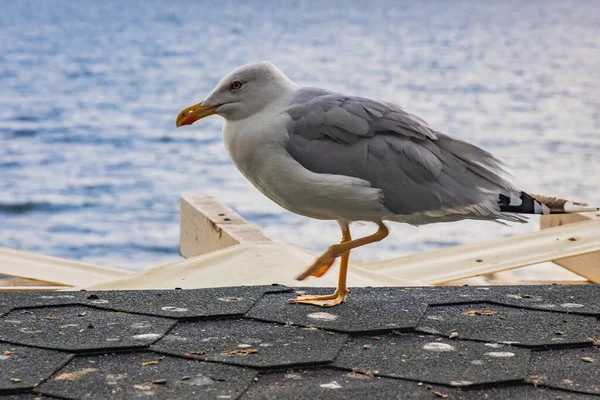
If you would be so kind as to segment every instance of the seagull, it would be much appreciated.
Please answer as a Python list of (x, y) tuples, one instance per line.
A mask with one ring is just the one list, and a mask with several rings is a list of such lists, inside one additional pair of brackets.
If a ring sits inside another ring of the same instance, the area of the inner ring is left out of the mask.
[[(346, 281), (349, 258), (351, 249), (383, 240), (389, 232), (384, 220), (419, 225), (468, 219), (517, 222), (527, 221), (520, 214), (540, 214), (591, 211), (599, 210), (586, 204), (553, 197), (530, 194), (517, 189), (510, 181), (502, 163), (487, 151), (458, 138), (449, 136), (432, 128), (421, 118), (392, 103), (339, 93), (315, 87), (301, 87), (293, 82), (271, 62), (260, 62), (241, 66), (224, 77), (203, 101), (182, 110), (177, 116), (176, 127), (190, 125), (201, 119), (215, 114), (224, 118), (223, 138), (225, 146), (235, 166), (258, 190), (283, 208), (307, 217), (323, 220), (336, 220), (341, 230), (342, 242), (331, 246), (296, 278), (301, 281), (309, 276), (320, 277), (341, 257), (337, 288), (333, 294), (324, 296), (302, 295), (289, 302), (322, 306), (334, 306), (344, 302), (349, 292)], [(358, 221), (375, 222), (378, 226), (377, 231), (369, 236), (353, 239), (350, 230), (350, 223)]]

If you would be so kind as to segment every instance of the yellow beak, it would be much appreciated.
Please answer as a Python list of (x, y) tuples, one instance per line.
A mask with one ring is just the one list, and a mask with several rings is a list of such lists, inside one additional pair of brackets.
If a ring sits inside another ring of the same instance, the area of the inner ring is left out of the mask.
[(201, 102), (184, 109), (178, 114), (176, 121), (176, 127), (180, 127), (186, 125), (190, 125), (199, 120), (208, 116), (213, 115), (216, 113), (215, 109), (219, 106), (203, 106)]

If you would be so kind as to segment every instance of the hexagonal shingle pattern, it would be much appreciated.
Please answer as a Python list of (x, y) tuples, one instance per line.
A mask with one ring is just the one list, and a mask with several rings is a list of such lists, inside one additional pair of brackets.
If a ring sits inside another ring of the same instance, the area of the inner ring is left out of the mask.
[(0, 395), (0, 400), (48, 400), (48, 398), (43, 396), (39, 394), (27, 393), (20, 393), (22, 394), (4, 395)]
[(434, 336), (411, 334), (402, 334), (377, 337), (353, 337), (342, 350), (333, 364), (337, 367), (385, 376), (461, 387), (475, 385), (519, 381), (524, 379), (530, 354), (529, 350), (494, 344), (442, 339)]
[(61, 367), (69, 360), (70, 356), (67, 354), (55, 351), (15, 345), (4, 343), (0, 343), (0, 393), (19, 389), (32, 388), (38, 384), (44, 379)]
[(235, 399), (244, 391), (256, 375), (256, 371), (244, 368), (203, 362), (155, 354), (150, 352), (139, 352), (137, 353), (123, 353), (94, 356), (78, 357), (54, 375), (37, 390), (41, 393), (64, 398), (126, 400), (135, 398), (182, 399), (200, 398), (205, 399)]
[(224, 320), (189, 322), (181, 322), (152, 348), (162, 352), (210, 361), (261, 368), (272, 368), (296, 365), (306, 365), (327, 363), (333, 360), (347, 339), (347, 335), (321, 331), (314, 329), (300, 328), (276, 324), (242, 319)]
[(104, 291), (27, 292), (13, 292), (3, 293), (0, 299), (0, 316), (16, 308), (30, 308), (57, 305), (86, 305), (98, 308), (182, 319), (187, 319), (228, 316), (238, 316), (244, 314), (264, 293), (292, 292), (291, 288), (279, 285), (269, 285), (267, 286), (252, 286), (175, 290)]
[(148, 316), (106, 311), (83, 306), (64, 306), (14, 310), (0, 319), (0, 338), (8, 342), (53, 349), (72, 351), (84, 351), (121, 348), (138, 348), (147, 346), (160, 338), (175, 324), (175, 320)]
[(532, 354), (531, 365), (529, 372), (528, 381), (536, 384), (573, 391), (595, 394), (600, 396), (600, 349), (597, 347), (581, 348), (563, 349), (550, 352), (551, 351), (536, 352)]
[[(408, 393), (418, 388), (417, 383), (388, 378), (370, 376), (358, 373), (328, 368), (321, 369), (299, 370), (294, 370), (282, 372), (268, 373), (260, 376), (242, 396), (242, 400), (259, 399), (263, 400), (306, 399), (326, 399), (330, 400), (361, 399), (368, 399), (376, 393), (379, 399), (404, 399), (404, 393)], [(432, 393), (426, 393), (430, 398)]]
[(81, 304), (86, 292), (81, 291), (59, 291), (57, 292), (11, 292), (3, 293), (0, 297), (0, 309), (5, 308), (7, 312), (13, 309), (22, 308), (42, 307), (58, 305), (68, 305)]
[(432, 400), (438, 398), (452, 400), (561, 400), (591, 400), (599, 398), (583, 394), (566, 392), (547, 388), (521, 384), (507, 387), (473, 388), (455, 388), (446, 386), (425, 384), (421, 382), (410, 381), (367, 375), (351, 371), (338, 370), (327, 368), (305, 370), (294, 370), (262, 374), (255, 380), (247, 391), (242, 395), (241, 400), (313, 400), (317, 399), (338, 400), (356, 399), (425, 400)]
[[(422, 297), (413, 295), (414, 290), (400, 291), (396, 289), (374, 288), (357, 288), (352, 290), (352, 294), (345, 303), (333, 308), (318, 308), (308, 305), (289, 304), (287, 300), (296, 297), (296, 293), (271, 294), (265, 296), (251, 309), (247, 315), (252, 318), (263, 320), (331, 330), (349, 333), (380, 332), (411, 328), (417, 325), (427, 306)], [(306, 289), (312, 294), (330, 293), (332, 289), (324, 290)]]
[(600, 318), (600, 292), (596, 285), (552, 285), (550, 286), (516, 286), (498, 287), (494, 290), (490, 292), (490, 301), (524, 308), (546, 310), (577, 314), (592, 315)]
[[(370, 398), (377, 394), (382, 398), (447, 399), (561, 399), (565, 400), (600, 399), (596, 386), (599, 365), (595, 343), (600, 342), (600, 327), (596, 320), (600, 295), (599, 285), (576, 286), (356, 288), (345, 304), (334, 308), (320, 308), (286, 303), (296, 294), (283, 287), (240, 287), (190, 290), (28, 293), (24, 292), (0, 293), (0, 342), (9, 349), (0, 351), (0, 373), (20, 374), (0, 389), (1, 400), (29, 400), (48, 396), (32, 392), (38, 390), (62, 398), (132, 398), (136, 396), (162, 398), (226, 398), (265, 399)], [(448, 334), (453, 340), (416, 332), (416, 328)], [(523, 339), (516, 346), (502, 345), (499, 341), (515, 341), (515, 334)], [(487, 313), (459, 314), (491, 308)], [(308, 289), (314, 293), (328, 292), (332, 289)], [(99, 356), (114, 349), (124, 352)], [(17, 349), (20, 359), (14, 359), (12, 349)], [(532, 353), (522, 346), (536, 347)], [(252, 379), (260, 369), (257, 381)]]
[(250, 309), (258, 299), (266, 293), (291, 292), (292, 289), (278, 285), (258, 286), (211, 288), (196, 290), (157, 290), (90, 292), (85, 296), (84, 303), (96, 307), (128, 312), (182, 319), (192, 319), (212, 317), (235, 316), (241, 316)]
[(481, 341), (510, 343), (533, 347), (540, 346), (559, 346), (588, 343), (596, 328), (596, 319), (588, 316), (570, 315), (560, 313), (519, 309), (486, 303), (429, 307), (417, 329), (424, 332)]

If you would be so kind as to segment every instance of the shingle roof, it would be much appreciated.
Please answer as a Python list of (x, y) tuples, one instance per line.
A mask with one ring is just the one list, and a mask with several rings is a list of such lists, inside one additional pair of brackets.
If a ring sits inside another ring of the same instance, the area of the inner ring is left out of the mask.
[[(0, 293), (0, 399), (68, 398), (73, 399), (129, 399), (137, 397), (165, 399), (209, 398), (222, 399), (342, 399), (346, 398), (423, 399), (447, 398), (452, 399), (600, 399), (600, 288), (596, 285), (556, 286), (376, 288), (355, 288), (346, 303), (332, 309), (286, 303), (295, 294), (293, 289), (275, 285), (271, 286), (186, 290), (30, 293)], [(330, 290), (306, 289), (316, 293)]]

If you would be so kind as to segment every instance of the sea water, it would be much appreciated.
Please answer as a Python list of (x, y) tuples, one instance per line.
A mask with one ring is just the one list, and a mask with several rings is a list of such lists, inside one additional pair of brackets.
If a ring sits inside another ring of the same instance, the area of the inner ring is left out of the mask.
[[(477, 0), (435, 1), (162, 1), (0, 1), (0, 246), (131, 269), (141, 269), (178, 259), (179, 197), (182, 193), (211, 195), (231, 207), (274, 239), (320, 252), (340, 237), (336, 223), (306, 219), (283, 210), (255, 190), (232, 165), (221, 142), (221, 120), (215, 116), (176, 131), (174, 124), (178, 111), (203, 99), (223, 75), (243, 63), (269, 59), (298, 83), (395, 102), (426, 119), (434, 128), (480, 145), (506, 162), (523, 190), (600, 203), (600, 2), (559, 0), (482, 2)], [(387, 240), (354, 252), (357, 258), (373, 260), (497, 238), (538, 229), (538, 219), (533, 216), (528, 224), (505, 227), (494, 223), (473, 221), (417, 227), (394, 224)], [(356, 227), (354, 236), (371, 233), (375, 227), (368, 225)]]

